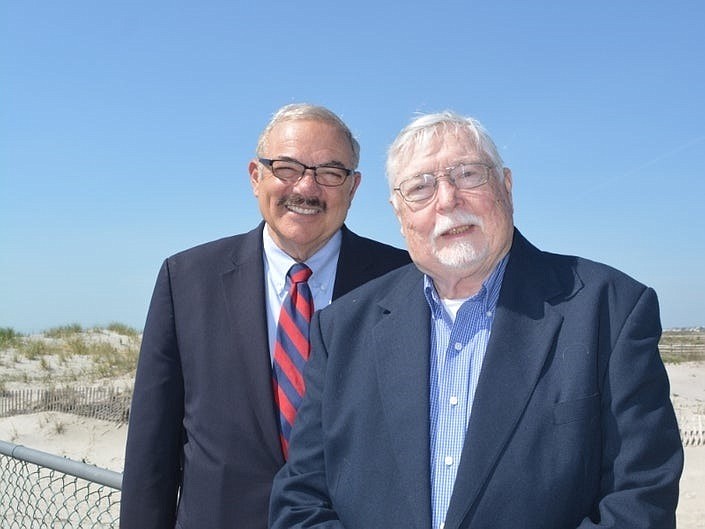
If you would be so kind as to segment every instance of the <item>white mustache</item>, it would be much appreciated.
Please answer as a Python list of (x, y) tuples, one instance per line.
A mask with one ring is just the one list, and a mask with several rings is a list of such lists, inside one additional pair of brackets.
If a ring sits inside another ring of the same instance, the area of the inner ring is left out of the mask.
[(449, 216), (444, 216), (438, 217), (432, 234), (432, 238), (438, 238), (451, 229), (467, 225), (475, 225), (481, 227), (483, 226), (482, 219), (471, 213), (456, 213)]

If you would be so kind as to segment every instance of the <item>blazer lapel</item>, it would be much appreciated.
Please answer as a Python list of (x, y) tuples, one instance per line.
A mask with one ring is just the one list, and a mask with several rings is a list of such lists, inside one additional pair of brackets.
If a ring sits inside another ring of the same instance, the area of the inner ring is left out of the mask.
[(410, 268), (408, 274), (400, 283), (400, 287), (393, 291), (380, 304), (386, 315), (373, 330), (371, 350), (377, 351), (376, 364), (381, 403), (386, 419), (401, 480), (400, 486), (404, 488), (409, 499), (409, 507), (419, 529), (429, 527), (431, 522), (430, 504), (429, 463), (429, 402), (428, 397), (430, 312), (423, 296), (422, 275), (414, 268)]
[(446, 529), (458, 528), (484, 489), (505, 446), (509, 441), (537, 382), (555, 337), (562, 323), (562, 316), (553, 310), (547, 301), (559, 294), (570, 295), (571, 287), (567, 290), (541, 259), (541, 254), (517, 232), (505, 274), (491, 334), (477, 389), (460, 464), (446, 521)]
[(271, 364), (268, 343), (262, 239), (263, 222), (254, 230), (245, 235), (243, 242), (233, 253), (233, 266), (222, 273), (222, 280), (231, 331), (233, 335), (233, 343), (251, 345), (239, 349), (248, 352), (237, 359), (243, 370), (241, 380), (250, 382), (250, 404), (262, 433), (261, 438), (280, 466), (283, 463), (271, 381)]

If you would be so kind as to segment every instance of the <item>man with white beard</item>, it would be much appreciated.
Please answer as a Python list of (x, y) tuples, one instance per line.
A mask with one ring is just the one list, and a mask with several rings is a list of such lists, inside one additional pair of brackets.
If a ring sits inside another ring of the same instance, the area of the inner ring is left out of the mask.
[(505, 167), (491, 138), (477, 121), (449, 112), (419, 117), (401, 132), (389, 150), (387, 167), (392, 203), (413, 262), (349, 293), (315, 315), (311, 331), (312, 357), (307, 370), (307, 391), (291, 438), (290, 459), (274, 479), (269, 518), (273, 529), (315, 528), (552, 529), (674, 528), (683, 453), (665, 370), (657, 349), (661, 330), (656, 292), (613, 268), (576, 257), (552, 254), (535, 249), (513, 225), (512, 172)]

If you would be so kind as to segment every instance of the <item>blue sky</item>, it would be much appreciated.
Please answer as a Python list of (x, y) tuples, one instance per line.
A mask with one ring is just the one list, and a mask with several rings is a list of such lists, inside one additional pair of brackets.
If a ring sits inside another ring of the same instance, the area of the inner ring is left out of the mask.
[(278, 106), (301, 101), (325, 105), (343, 117), (361, 142), (363, 180), (347, 221), (352, 230), (400, 246), (405, 245), (387, 200), (384, 166), (386, 148), (414, 114), (450, 109), (476, 117), (490, 130), (514, 176), (515, 223), (532, 242), (546, 250), (583, 256), (615, 266), (658, 291), (664, 327), (705, 325), (705, 54), (705, 3), (700, 1), (569, 1), (357, 2), (121, 1), (0, 1), (0, 326), (28, 333), (74, 322), (87, 326), (118, 321), (142, 329), (157, 270), (165, 256), (199, 243), (251, 229), (260, 219), (246, 171), (260, 130)]

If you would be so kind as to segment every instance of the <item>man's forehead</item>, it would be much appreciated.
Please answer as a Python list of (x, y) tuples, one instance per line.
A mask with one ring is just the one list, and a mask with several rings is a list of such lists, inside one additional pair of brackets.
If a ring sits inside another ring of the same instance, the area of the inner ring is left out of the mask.
[(279, 149), (290, 150), (294, 153), (300, 150), (307, 151), (327, 151), (332, 150), (337, 152), (341, 155), (352, 156), (352, 148), (343, 131), (329, 122), (317, 120), (300, 120), (290, 120), (279, 123), (271, 130), (267, 142), (269, 149)]
[[(301, 119), (292, 119), (277, 124), (270, 133), (270, 136), (274, 136), (285, 137), (293, 135), (299, 135), (311, 131), (316, 131), (316, 134), (310, 134), (313, 136), (312, 140), (322, 141), (347, 142), (347, 138), (345, 132), (333, 123), (323, 120)], [(320, 134), (320, 130), (326, 130), (325, 134)]]
[(445, 169), (451, 164), (462, 162), (479, 162), (484, 159), (473, 140), (466, 135), (459, 136), (455, 134), (447, 133), (441, 136), (435, 135), (424, 142), (415, 145), (400, 159), (400, 175)]

